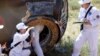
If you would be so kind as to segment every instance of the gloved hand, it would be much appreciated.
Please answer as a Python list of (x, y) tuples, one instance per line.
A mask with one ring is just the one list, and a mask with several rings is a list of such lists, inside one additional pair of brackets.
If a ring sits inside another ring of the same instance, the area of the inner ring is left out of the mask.
[(84, 24), (91, 25), (91, 24), (90, 20), (85, 19), (84, 22)]
[(34, 29), (34, 27), (29, 27), (28, 30)]

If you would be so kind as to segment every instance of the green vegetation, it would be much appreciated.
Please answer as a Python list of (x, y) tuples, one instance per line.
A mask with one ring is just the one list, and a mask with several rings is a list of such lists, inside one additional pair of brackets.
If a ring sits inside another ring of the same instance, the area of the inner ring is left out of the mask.
[[(69, 0), (69, 18), (67, 27), (66, 32), (61, 41), (60, 40), (60, 45), (63, 46), (61, 47), (66, 49), (66, 52), (64, 53), (60, 53), (55, 50), (53, 50), (49, 53), (48, 54), (47, 56), (71, 56), (72, 51), (73, 47), (73, 43), (76, 38), (78, 35), (80, 31), (80, 29), (79, 31), (80, 25), (78, 24), (74, 24), (72, 23), (78, 20), (77, 18), (80, 6), (78, 3), (79, 0)], [(82, 49), (81, 54), (81, 56), (89, 56), (89, 50), (87, 49), (89, 49), (87, 44), (85, 44)], [(100, 9), (100, 0), (93, 0), (92, 2), (94, 6), (95, 6)], [(99, 38), (99, 56), (100, 56), (100, 36)]]

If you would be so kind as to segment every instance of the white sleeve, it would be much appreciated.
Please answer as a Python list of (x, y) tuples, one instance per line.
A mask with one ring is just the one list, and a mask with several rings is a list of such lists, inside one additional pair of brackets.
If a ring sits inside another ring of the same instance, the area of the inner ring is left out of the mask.
[(92, 20), (90, 21), (93, 27), (94, 27), (100, 24), (100, 10), (99, 12), (98, 10), (94, 12), (92, 18)]
[(83, 8), (80, 8), (80, 10), (78, 18), (81, 22), (82, 21), (84, 20), (85, 13)]
[(24, 34), (21, 34), (22, 38), (21, 36), (21, 40), (23, 40), (23, 41), (27, 39), (28, 38), (30, 34), (29, 33), (32, 28), (33, 30), (33, 27), (29, 28)]
[(20, 35), (20, 37), (21, 35), (20, 40), (23, 41), (27, 39), (29, 35), (29, 31), (26, 32), (26, 33)]

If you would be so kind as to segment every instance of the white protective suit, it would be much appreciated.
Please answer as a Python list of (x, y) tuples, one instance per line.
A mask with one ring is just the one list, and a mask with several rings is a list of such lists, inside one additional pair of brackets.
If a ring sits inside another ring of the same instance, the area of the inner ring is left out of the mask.
[[(88, 55), (93, 56), (98, 56), (98, 37), (99, 31), (98, 26), (100, 22), (100, 13), (98, 9), (94, 7), (93, 7), (89, 13), (88, 14), (86, 19), (90, 21), (91, 25), (88, 25), (84, 24), (83, 29), (80, 33), (76, 40), (75, 40), (74, 44), (74, 48), (72, 56), (79, 56), (80, 54), (80, 53), (82, 46), (84, 43), (85, 42), (87, 41), (89, 45), (89, 48), (90, 54)], [(80, 10), (79, 17), (79, 18), (81, 21), (84, 20), (85, 15), (89, 8), (90, 8), (91, 4), (88, 8), (88, 9), (81, 8)]]

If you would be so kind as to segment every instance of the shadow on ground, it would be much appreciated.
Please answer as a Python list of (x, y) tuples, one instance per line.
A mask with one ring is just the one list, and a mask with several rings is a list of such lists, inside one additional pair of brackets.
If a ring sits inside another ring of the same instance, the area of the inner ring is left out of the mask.
[(71, 55), (73, 48), (73, 43), (72, 39), (69, 38), (71, 37), (67, 37), (68, 39), (69, 40), (64, 42), (63, 40), (58, 43), (55, 47), (56, 48), (54, 48), (49, 52), (46, 54), (44, 55), (47, 56), (71, 56)]

